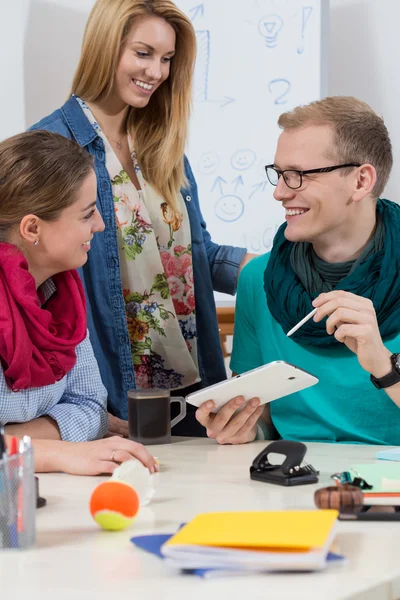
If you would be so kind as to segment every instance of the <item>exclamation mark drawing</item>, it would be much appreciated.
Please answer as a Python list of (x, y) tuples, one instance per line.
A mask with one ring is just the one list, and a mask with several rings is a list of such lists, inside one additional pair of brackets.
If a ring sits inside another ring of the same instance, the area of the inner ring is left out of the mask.
[(298, 48), (297, 50), (298, 54), (302, 54), (304, 50), (304, 33), (307, 22), (313, 10), (313, 8), (309, 6), (304, 6), (302, 10), (302, 16), (301, 37), (301, 44)]

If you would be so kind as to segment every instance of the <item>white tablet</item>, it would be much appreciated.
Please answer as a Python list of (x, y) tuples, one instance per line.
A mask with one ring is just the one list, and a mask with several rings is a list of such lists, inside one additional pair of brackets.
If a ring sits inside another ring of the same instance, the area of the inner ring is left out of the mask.
[(186, 398), (187, 402), (197, 407), (207, 400), (213, 400), (216, 405), (212, 412), (216, 412), (234, 397), (243, 396), (247, 402), (254, 397), (260, 398), (261, 405), (302, 390), (319, 382), (318, 378), (300, 368), (283, 361), (275, 361), (262, 366), (190, 394)]

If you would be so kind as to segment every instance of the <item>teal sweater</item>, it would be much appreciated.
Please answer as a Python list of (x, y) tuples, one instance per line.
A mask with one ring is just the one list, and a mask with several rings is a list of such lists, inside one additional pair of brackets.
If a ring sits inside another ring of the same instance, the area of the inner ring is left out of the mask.
[[(286, 337), (281, 327), (273, 318), (268, 309), (263, 283), (264, 271), (270, 255), (266, 254), (251, 261), (241, 273), (238, 287), (235, 320), (235, 329), (231, 366), (232, 372), (241, 373), (275, 360), (284, 360), (308, 371), (320, 379), (318, 384), (305, 390), (277, 400), (270, 404), (272, 421), (281, 437), (285, 439), (308, 441), (400, 445), (400, 410), (383, 390), (377, 390), (370, 381), (368, 373), (361, 368), (356, 355), (343, 345), (324, 347), (301, 345)], [(400, 335), (384, 343), (391, 352), (400, 352)]]

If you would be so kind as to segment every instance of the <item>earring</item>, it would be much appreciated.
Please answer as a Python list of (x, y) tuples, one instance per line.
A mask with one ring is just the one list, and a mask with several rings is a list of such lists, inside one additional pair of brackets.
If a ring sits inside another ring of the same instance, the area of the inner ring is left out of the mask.
[(40, 242), (36, 239), (33, 244), (35, 246), (37, 246), (39, 243)]

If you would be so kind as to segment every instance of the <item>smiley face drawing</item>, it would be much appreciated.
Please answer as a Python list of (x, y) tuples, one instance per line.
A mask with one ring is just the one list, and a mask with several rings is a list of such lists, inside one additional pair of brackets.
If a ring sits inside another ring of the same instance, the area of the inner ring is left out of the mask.
[(242, 215), (244, 211), (244, 204), (240, 197), (233, 195), (223, 195), (217, 202), (215, 206), (215, 213), (218, 218), (223, 221), (228, 222), (233, 222), (238, 220)]
[(256, 153), (249, 149), (240, 149), (235, 152), (231, 158), (231, 166), (236, 170), (240, 171), (244, 171), (252, 167), (256, 159)]
[(217, 169), (219, 165), (220, 161), (219, 157), (216, 153), (212, 152), (206, 152), (201, 156), (199, 160), (198, 167), (199, 172), (205, 175), (209, 175), (214, 173)]

